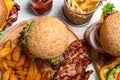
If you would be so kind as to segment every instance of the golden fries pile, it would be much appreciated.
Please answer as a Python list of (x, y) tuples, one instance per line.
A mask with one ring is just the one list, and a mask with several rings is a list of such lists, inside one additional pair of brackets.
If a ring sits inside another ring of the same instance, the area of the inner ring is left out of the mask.
[(2, 72), (1, 76), (1, 80), (49, 80), (51, 77), (51, 73), (49, 72), (42, 72), (38, 71), (37, 66), (35, 62), (31, 60), (32, 59), (27, 56), (27, 54), (26, 56), (22, 50), (22, 46), (17, 43), (18, 41), (15, 40), (15, 42), (14, 40), (12, 44), (11, 40), (8, 40), (3, 46), (3, 47), (0, 51), (0, 71)]
[(75, 11), (77, 12), (84, 13), (89, 12), (95, 9), (97, 4), (98, 4), (99, 1), (104, 1), (102, 0), (67, 0), (68, 5)]

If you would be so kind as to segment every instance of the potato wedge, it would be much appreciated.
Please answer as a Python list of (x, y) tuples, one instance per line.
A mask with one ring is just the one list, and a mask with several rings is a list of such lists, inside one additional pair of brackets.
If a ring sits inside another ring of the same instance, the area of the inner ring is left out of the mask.
[(2, 73), (1, 77), (2, 79), (3, 80), (9, 80), (10, 76), (11, 75), (13, 70), (10, 68), (6, 70)]
[(2, 60), (2, 64), (4, 69), (8, 69), (8, 65), (6, 61), (3, 59)]
[(26, 68), (30, 66), (30, 60), (27, 58), (25, 62), (24, 67)]
[(23, 66), (15, 66), (14, 69), (17, 70), (23, 70)]
[(19, 41), (19, 39), (15, 39), (12, 43), (12, 49), (14, 49), (17, 45)]
[(17, 76), (13, 73), (10, 75), (10, 80), (19, 80)]
[(23, 54), (20, 59), (17, 63), (16, 66), (23, 66), (25, 62), (26, 58), (25, 54), (24, 56)]
[(5, 58), (10, 61), (12, 60), (11, 55), (12, 54), (8, 54)]
[(28, 74), (28, 70), (17, 70), (16, 73), (20, 75), (27, 75)]
[(6, 62), (8, 65), (8, 67), (14, 68), (16, 66), (16, 62), (12, 61), (6, 60)]
[(35, 72), (35, 67), (33, 61), (30, 61), (30, 66), (28, 74), (26, 80), (33, 80), (34, 70)]
[(35, 79), (37, 74), (38, 74), (38, 70), (36, 65), (34, 61), (33, 63), (34, 69), (34, 73), (32, 79), (33, 77), (33, 80)]
[[(21, 75), (19, 76), (20, 80), (26, 80), (26, 76), (25, 75)], [(31, 79), (30, 78), (30, 80), (31, 80)]]
[(36, 76), (37, 77), (33, 80), (41, 80), (41, 74), (39, 72)]
[(12, 52), (12, 48), (2, 48), (4, 49), (0, 50), (0, 57), (3, 58), (5, 57)]
[(12, 60), (16, 62), (19, 60), (20, 60), (21, 55), (21, 51), (19, 51), (20, 49), (13, 51), (12, 56)]
[(11, 48), (12, 47), (12, 43), (11, 40), (7, 40), (4, 44), (3, 47), (6, 48)]
[(0, 61), (0, 71), (4, 71), (3, 63), (2, 62), (2, 58)]

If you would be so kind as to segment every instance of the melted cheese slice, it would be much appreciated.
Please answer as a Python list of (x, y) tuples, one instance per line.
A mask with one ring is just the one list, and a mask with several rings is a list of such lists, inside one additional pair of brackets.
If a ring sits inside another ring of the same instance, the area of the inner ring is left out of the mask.
[(12, 0), (4, 0), (8, 11), (9, 12), (14, 5), (16, 3)]

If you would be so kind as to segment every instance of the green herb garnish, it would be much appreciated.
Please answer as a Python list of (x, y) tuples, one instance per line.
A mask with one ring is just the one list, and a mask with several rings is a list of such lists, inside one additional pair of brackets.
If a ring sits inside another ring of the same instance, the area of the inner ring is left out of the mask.
[(27, 40), (28, 32), (33, 23), (33, 21), (30, 22), (29, 21), (26, 27), (23, 31), (24, 35), (24, 38), (23, 43), (26, 44), (27, 44)]
[(60, 57), (59, 55), (58, 57), (50, 59), (49, 61), (52, 63), (59, 61)]
[(1, 30), (0, 33), (0, 40), (3, 36), (3, 30)]
[(115, 7), (113, 3), (109, 2), (107, 4), (106, 3), (102, 9), (104, 15), (111, 14), (115, 13), (114, 12), (114, 9)]

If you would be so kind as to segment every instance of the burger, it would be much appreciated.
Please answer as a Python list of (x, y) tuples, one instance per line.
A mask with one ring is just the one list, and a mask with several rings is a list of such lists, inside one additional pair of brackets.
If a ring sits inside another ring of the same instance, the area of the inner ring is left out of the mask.
[[(74, 39), (74, 37), (71, 38), (71, 32), (69, 30), (65, 24), (58, 19), (54, 17), (50, 16), (46, 16), (39, 18), (29, 21), (27, 25), (23, 30), (21, 34), (20, 41), (24, 45), (24, 49), (27, 50), (28, 56), (30, 56), (32, 60), (34, 60), (35, 61), (37, 65), (39, 70), (46, 72), (52, 72), (51, 77), (54, 80), (59, 80), (63, 79), (67, 80), (72, 79), (72, 80), (77, 79), (82, 80), (80, 79), (84, 79), (88, 80), (88, 79), (90, 75), (94, 71), (90, 70), (86, 71), (87, 66), (91, 63), (91, 61), (88, 56), (88, 52), (87, 45), (86, 41), (82, 40), (78, 40)], [(73, 42), (70, 42), (70, 38), (72, 41)], [(48, 79), (46, 80), (51, 80), (49, 79)], [(72, 73), (73, 72), (75, 73)]]
[(56, 18), (52, 17), (44, 17), (40, 19), (35, 21), (34, 24), (35, 25), (32, 25), (29, 29), (27, 39), (27, 45), (29, 49), (30, 52), (36, 56), (37, 56), (43, 59), (49, 59), (57, 57), (63, 54), (63, 52), (67, 49), (68, 43), (68, 28), (67, 30), (66, 25), (64, 25), (61, 21)]
[(120, 51), (119, 47), (120, 49), (120, 43), (119, 45), (120, 39), (119, 40), (120, 30), (120, 12), (119, 12), (114, 9), (110, 9), (115, 7), (112, 6), (114, 5), (110, 3), (107, 3), (107, 6), (109, 6), (109, 8), (104, 8), (101, 10), (106, 11), (106, 13), (103, 17), (104, 12), (102, 15), (102, 19), (98, 21), (93, 24), (87, 29), (85, 34), (85, 38), (90, 45), (91, 46), (90, 48), (92, 49), (90, 49), (92, 56), (95, 67), (101, 80), (118, 80), (120, 79), (120, 75), (117, 73), (120, 73), (120, 70), (118, 70), (120, 67)]
[(19, 5), (15, 2), (12, 0), (0, 0), (0, 31), (6, 28), (7, 27), (12, 25), (12, 23), (16, 21), (18, 16), (18, 12), (20, 9)]
[[(102, 15), (102, 20), (100, 20), (95, 23), (89, 27), (86, 31), (85, 37), (90, 44), (96, 52), (101, 53), (105, 53), (105, 52), (115, 57), (120, 57), (120, 53), (119, 48), (120, 45), (118, 44), (119, 40), (118, 37), (120, 33), (119, 32), (120, 21), (119, 23), (120, 15), (120, 13), (117, 11), (113, 13), (111, 11), (111, 15), (110, 13), (106, 13), (103, 17), (104, 12)], [(110, 4), (109, 2), (107, 5)]]

